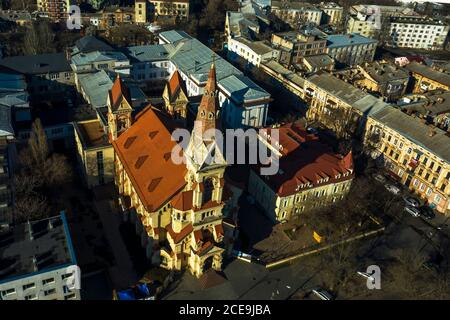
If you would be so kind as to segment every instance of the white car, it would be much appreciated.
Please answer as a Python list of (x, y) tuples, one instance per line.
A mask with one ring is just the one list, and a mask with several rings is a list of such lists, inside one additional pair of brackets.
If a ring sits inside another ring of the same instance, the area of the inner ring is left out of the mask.
[(412, 206), (406, 206), (404, 210), (410, 214), (415, 217), (419, 217), (420, 213), (419, 209), (416, 208)]
[(400, 188), (397, 187), (397, 186), (390, 184), (386, 184), (385, 187), (387, 190), (395, 195), (397, 195), (401, 192)]
[(322, 300), (334, 300), (332, 295), (323, 289), (321, 288), (316, 288), (312, 290), (313, 293)]

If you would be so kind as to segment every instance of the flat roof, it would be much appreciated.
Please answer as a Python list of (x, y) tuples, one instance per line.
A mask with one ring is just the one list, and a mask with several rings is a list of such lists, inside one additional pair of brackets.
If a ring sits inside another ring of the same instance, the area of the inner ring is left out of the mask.
[(47, 73), (68, 72), (73, 72), (68, 61), (67, 61), (65, 53), (54, 53), (34, 55), (20, 56), (16, 56), (6, 57), (0, 60), (0, 65), (4, 66), (24, 74), (43, 74)]
[(71, 62), (76, 65), (88, 65), (94, 62), (109, 61), (127, 61), (128, 59), (126, 55), (121, 52), (115, 51), (110, 51), (106, 52), (102, 51), (94, 51), (87, 53), (79, 53), (72, 56)]
[[(420, 119), (410, 116), (395, 108), (391, 107), (390, 108), (386, 108), (372, 115), (371, 117), (386, 126), (396, 131), (406, 138), (415, 143), (424, 149), (429, 151), (444, 160), (450, 163), (450, 137), (448, 133), (438, 128), (431, 128), (426, 124), (422, 123)], [(436, 133), (432, 136), (429, 134), (432, 129)]]
[(73, 248), (66, 218), (63, 211), (61, 215), (53, 217), (14, 226), (0, 232), (0, 283), (4, 283), (36, 274), (45, 272), (62, 267), (76, 264), (76, 260)]
[(350, 33), (352, 34), (347, 34), (345, 35), (341, 34), (337, 34), (329, 35), (326, 37), (327, 41), (327, 48), (334, 48), (358, 45), (370, 44), (377, 43), (377, 40), (376, 40), (369, 38), (363, 36), (358, 33)]
[(247, 46), (256, 53), (262, 55), (274, 51), (274, 49), (263, 41), (250, 41), (245, 38), (241, 37), (237, 37), (239, 38), (234, 38), (234, 40), (240, 42), (245, 45)]
[(74, 123), (75, 128), (79, 134), (82, 141), (86, 148), (94, 148), (99, 147), (106, 146), (110, 145), (107, 137), (98, 119), (93, 120), (83, 121)]

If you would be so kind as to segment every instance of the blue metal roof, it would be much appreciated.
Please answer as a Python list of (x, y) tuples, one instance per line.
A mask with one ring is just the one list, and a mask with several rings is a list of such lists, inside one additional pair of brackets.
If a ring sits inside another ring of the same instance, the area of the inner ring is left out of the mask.
[(352, 33), (347, 35), (339, 34), (329, 35), (325, 38), (327, 38), (327, 47), (330, 48), (334, 48), (350, 46), (355, 45), (361, 45), (368, 44), (377, 43), (377, 41), (373, 39), (365, 37), (357, 33)]
[(240, 104), (241, 103), (248, 102), (253, 100), (266, 99), (270, 98), (270, 94), (246, 77), (241, 75), (232, 75), (226, 78), (225, 78), (220, 81), (219, 86), (229, 94), (233, 100)]
[(181, 40), (186, 39), (192, 39), (192, 37), (190, 35), (183, 31), (177, 30), (169, 30), (171, 31), (166, 31), (159, 33), (159, 37), (169, 43), (175, 43)]

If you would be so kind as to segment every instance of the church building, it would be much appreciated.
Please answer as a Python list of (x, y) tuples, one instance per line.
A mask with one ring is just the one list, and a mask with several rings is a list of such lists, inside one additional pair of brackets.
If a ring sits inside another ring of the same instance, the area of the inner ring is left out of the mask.
[(209, 129), (220, 129), (218, 92), (215, 67), (213, 63), (210, 70), (188, 146), (181, 154), (185, 161), (179, 165), (172, 160), (172, 153), (177, 143), (171, 139), (171, 133), (181, 124), (177, 121), (185, 116), (187, 99), (180, 88), (183, 84), (182, 80), (173, 77), (165, 95), (167, 113), (150, 106), (133, 116), (128, 92), (119, 79), (110, 91), (108, 117), (109, 135), (114, 151), (115, 184), (120, 195), (119, 201), (124, 210), (124, 217), (135, 224), (137, 233), (141, 236), (141, 244), (146, 250), (147, 256), (154, 264), (170, 270), (188, 270), (199, 278), (207, 269), (221, 270), (224, 253), (229, 250), (233, 243), (227, 237), (228, 224), (222, 222), (229, 210), (229, 201), (231, 194), (225, 183), (224, 174), (227, 164), (215, 141), (215, 137), (204, 138), (204, 132)]

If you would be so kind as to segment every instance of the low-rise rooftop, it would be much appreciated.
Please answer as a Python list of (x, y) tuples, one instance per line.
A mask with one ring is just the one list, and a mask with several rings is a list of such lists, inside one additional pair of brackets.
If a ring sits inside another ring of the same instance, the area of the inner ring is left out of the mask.
[(110, 145), (108, 141), (107, 137), (103, 128), (100, 124), (100, 120), (94, 119), (96, 120), (92, 120), (77, 122), (74, 123), (74, 127), (77, 132), (82, 144), (84, 145), (86, 149), (92, 148), (96, 148)]
[(9, 281), (34, 274), (45, 272), (54, 268), (67, 266), (76, 264), (76, 260), (73, 248), (66, 218), (63, 211), (60, 216), (57, 216), (27, 223), (20, 224), (0, 232), (0, 283)]
[(357, 33), (353, 33), (349, 34), (337, 34), (329, 35), (326, 37), (327, 41), (327, 48), (335, 48), (351, 46), (358, 45), (365, 45), (377, 43), (377, 40), (365, 37)]
[(0, 65), (4, 66), (19, 72), (23, 74), (35, 75), (51, 73), (68, 72), (73, 72), (68, 61), (67, 61), (65, 53), (47, 53), (49, 54), (44, 54), (21, 56), (16, 56), (6, 57), (0, 60)]
[(437, 82), (450, 87), (450, 74), (438, 71), (432, 68), (414, 61), (410, 63), (405, 67), (405, 68), (410, 71)]

